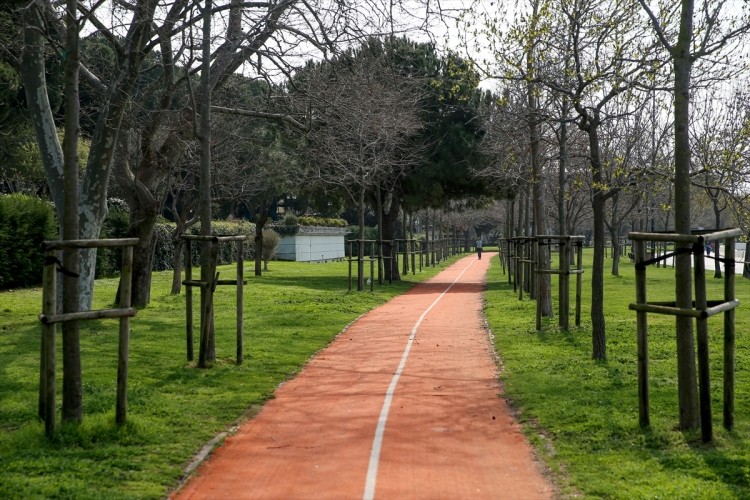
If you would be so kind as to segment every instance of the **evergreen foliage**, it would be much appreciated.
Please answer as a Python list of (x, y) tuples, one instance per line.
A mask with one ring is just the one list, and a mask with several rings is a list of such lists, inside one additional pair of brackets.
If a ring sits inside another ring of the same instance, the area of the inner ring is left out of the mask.
[[(168, 222), (161, 222), (156, 224), (156, 230), (157, 238), (153, 270), (158, 271), (172, 269), (174, 256), (174, 243), (172, 237), (176, 227), (174, 223)], [(212, 230), (214, 235), (226, 236), (245, 235), (249, 237), (244, 246), (244, 260), (251, 260), (254, 256), (252, 241), (255, 233), (255, 224), (244, 220), (227, 220), (225, 221), (212, 221)], [(236, 262), (237, 256), (237, 247), (234, 242), (219, 244), (218, 265), (229, 264)], [(192, 263), (197, 267), (200, 263), (200, 244), (191, 244)], [(191, 235), (200, 235), (200, 222), (188, 228), (187, 233)]]
[(54, 210), (48, 202), (36, 198), (18, 194), (0, 196), (0, 289), (31, 286), (41, 284), (44, 258), (42, 247), (42, 241), (54, 239), (56, 235), (56, 226)]
[[(104, 222), (100, 236), (101, 239), (114, 238), (126, 238), (129, 222), (129, 211), (126, 203), (122, 200), (111, 197), (108, 201), (108, 215)], [(97, 251), (96, 277), (110, 277), (119, 275), (121, 267), (122, 252), (122, 248), (102, 248)]]

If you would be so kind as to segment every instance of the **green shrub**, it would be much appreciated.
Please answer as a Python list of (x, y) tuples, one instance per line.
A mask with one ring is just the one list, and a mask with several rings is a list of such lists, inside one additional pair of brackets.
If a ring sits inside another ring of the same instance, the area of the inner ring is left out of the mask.
[[(269, 228), (263, 228), (263, 240), (261, 258), (264, 263), (264, 268), (267, 270), (268, 261), (275, 255), (281, 240), (281, 235), (276, 230)], [(246, 255), (247, 260), (253, 259), (256, 251), (254, 238), (248, 240), (248, 246), (247, 244), (248, 252), (245, 254), (251, 254), (251, 256)]]
[[(104, 221), (100, 235), (100, 239), (117, 238), (123, 238), (127, 237), (129, 222), (129, 208), (123, 200), (115, 198), (107, 199), (108, 210), (108, 214)], [(122, 250), (119, 246), (114, 248), (101, 248), (97, 250), (96, 278), (118, 276), (121, 268)]]
[(303, 216), (299, 218), (299, 225), (312, 226), (335, 227), (346, 227), (347, 223), (344, 219), (336, 218), (329, 218), (310, 216)]
[[(364, 231), (364, 240), (378, 240), (378, 227), (365, 226)], [(359, 226), (348, 226), (347, 229), (346, 240), (354, 240), (358, 239), (359, 235)]]
[[(174, 243), (172, 238), (177, 225), (171, 222), (161, 222), (156, 225), (156, 235), (157, 239), (154, 258), (153, 270), (158, 271), (172, 269), (175, 255)], [(253, 223), (243, 220), (231, 220), (227, 221), (212, 221), (212, 234), (223, 236), (245, 235), (249, 237), (244, 246), (244, 260), (253, 259), (252, 246), (252, 241), (256, 227)], [(236, 262), (237, 256), (237, 246), (235, 242), (220, 243), (218, 257), (218, 265)], [(196, 266), (200, 264), (200, 242), (192, 241), (191, 246), (191, 262)], [(200, 224), (196, 224), (187, 229), (187, 235), (200, 235)]]
[(44, 240), (54, 240), (57, 236), (57, 228), (54, 210), (49, 202), (36, 198), (18, 194), (0, 195), (0, 289), (31, 286), (41, 284), (44, 258), (41, 245)]
[(299, 220), (297, 216), (292, 213), (287, 213), (282, 220), (276, 223), (271, 226), (276, 232), (278, 234), (282, 236), (293, 236), (298, 233), (299, 229)]
[(336, 218), (328, 218), (312, 216), (302, 216), (298, 217), (291, 213), (286, 215), (282, 221), (271, 227), (281, 236), (292, 236), (298, 233), (300, 226), (333, 227), (347, 227), (347, 223), (344, 219)]
[[(255, 231), (255, 225), (245, 220), (231, 220), (227, 221), (212, 221), (212, 233), (215, 235), (225, 236), (244, 235), (248, 236), (248, 241), (253, 239)], [(218, 260), (217, 264), (226, 264), (236, 262), (237, 254), (237, 245), (233, 242), (223, 243), (219, 245)], [(189, 234), (200, 234), (200, 224), (196, 224), (190, 228)], [(199, 245), (194, 245), (194, 252), (197, 251), (198, 263), (200, 259)], [(250, 259), (248, 252), (245, 252), (244, 259)], [(245, 247), (249, 246), (246, 241)]]
[(299, 221), (297, 216), (293, 213), (289, 213), (284, 216), (282, 223), (282, 225), (287, 226), (297, 226), (299, 225)]
[(153, 271), (162, 271), (172, 269), (175, 256), (175, 250), (173, 236), (176, 227), (175, 223), (164, 221), (159, 221), (155, 227), (155, 234), (156, 242), (153, 263)]

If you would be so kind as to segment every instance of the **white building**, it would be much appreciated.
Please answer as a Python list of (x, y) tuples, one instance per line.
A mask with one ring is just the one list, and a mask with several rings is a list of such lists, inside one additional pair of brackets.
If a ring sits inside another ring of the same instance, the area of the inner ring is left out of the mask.
[(304, 262), (323, 262), (331, 260), (339, 260), (345, 258), (345, 236), (347, 232), (346, 228), (332, 227), (300, 226), (299, 231), (294, 236), (283, 236), (276, 252), (275, 259), (282, 260)]

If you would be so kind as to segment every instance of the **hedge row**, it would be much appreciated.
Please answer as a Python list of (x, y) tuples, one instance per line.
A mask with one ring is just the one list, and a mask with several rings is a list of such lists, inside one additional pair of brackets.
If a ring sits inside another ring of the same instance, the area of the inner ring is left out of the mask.
[[(31, 196), (15, 195), (0, 195), (0, 289), (39, 285), (42, 279), (43, 263), (42, 241), (57, 239), (57, 226), (55, 211), (49, 202)], [(176, 224), (162, 220), (155, 225), (156, 239), (153, 266), (154, 271), (172, 270), (175, 254), (174, 236)], [(129, 222), (129, 211), (124, 201), (117, 199), (108, 199), (108, 214), (100, 234), (101, 238), (126, 238)], [(212, 221), (212, 233), (219, 235), (248, 235), (244, 247), (245, 260), (254, 260), (254, 249), (255, 224), (242, 220)], [(97, 251), (96, 277), (118, 276), (121, 264), (121, 248), (102, 248)], [(297, 224), (312, 225), (342, 226), (346, 223), (341, 219), (327, 219), (308, 217), (284, 221), (295, 225), (286, 227), (297, 229)], [(236, 243), (220, 244), (218, 260), (220, 265), (236, 262)], [(268, 259), (274, 251), (278, 240), (268, 229), (264, 231), (267, 247), (263, 258)], [(200, 261), (200, 244), (192, 244), (192, 262), (197, 266)], [(187, 234), (200, 235), (200, 225), (196, 224), (187, 230)], [(279, 225), (279, 232), (283, 232), (284, 225)]]
[(57, 227), (54, 209), (50, 203), (36, 198), (18, 194), (0, 195), (0, 290), (41, 284), (44, 258), (41, 245), (44, 240), (54, 240), (57, 236)]
[[(155, 235), (156, 239), (152, 271), (162, 271), (172, 269), (175, 255), (175, 244), (174, 237), (176, 226), (173, 222), (161, 221), (155, 225)], [(255, 224), (242, 220), (232, 220), (230, 221), (212, 221), (212, 233), (218, 235), (247, 235), (249, 239), (244, 242), (244, 259), (249, 260), (254, 258), (254, 244)], [(107, 249), (97, 255), (97, 276), (114, 276), (119, 273), (120, 263), (120, 249)], [(103, 228), (101, 237), (117, 238), (126, 237), (127, 231), (127, 213), (124, 214), (125, 218), (124, 227), (120, 222), (121, 215), (110, 204), (110, 215)], [(218, 263), (225, 264), (236, 262), (237, 252), (237, 245), (233, 243), (224, 243), (219, 246)], [(200, 264), (200, 243), (193, 242), (191, 246), (192, 261), (195, 266)], [(200, 234), (200, 223), (189, 227), (186, 234), (196, 235)]]
[[(58, 238), (58, 226), (55, 212), (50, 202), (33, 197), (14, 194), (0, 196), (0, 290), (41, 285), (43, 268), (43, 255), (41, 244), (44, 240), (53, 240)], [(176, 227), (174, 223), (163, 221), (155, 224), (156, 242), (153, 269), (159, 271), (172, 269), (175, 249), (173, 237)], [(111, 198), (108, 202), (108, 216), (104, 223), (100, 234), (100, 238), (122, 238), (127, 236), (129, 217), (127, 205), (121, 200)], [(234, 220), (230, 221), (213, 221), (212, 226), (213, 233), (223, 235), (248, 235), (244, 247), (245, 260), (254, 259), (254, 243), (255, 225), (246, 221)], [(97, 251), (96, 277), (118, 276), (121, 264), (121, 248), (102, 248)], [(236, 244), (226, 243), (219, 246), (219, 264), (236, 263)], [(193, 261), (197, 266), (200, 261), (200, 245), (193, 244)], [(188, 228), (188, 234), (200, 234), (200, 224)]]
[(347, 221), (340, 218), (326, 218), (314, 216), (299, 216), (289, 213), (281, 220), (270, 227), (281, 236), (292, 236), (298, 234), (300, 226), (337, 227), (347, 227)]
[(348, 223), (346, 220), (339, 218), (326, 218), (311, 216), (299, 216), (298, 221), (299, 225), (312, 226), (337, 227), (346, 227)]
[[(156, 246), (154, 258), (153, 271), (172, 270), (175, 250), (173, 236), (176, 227), (174, 223), (168, 222), (161, 222), (156, 225)], [(233, 220), (229, 221), (212, 221), (212, 233), (218, 235), (247, 235), (248, 239), (244, 243), (243, 255), (246, 260), (254, 259), (254, 246), (255, 224), (242, 220)], [(218, 264), (228, 264), (236, 261), (237, 255), (237, 243), (230, 242), (219, 245)], [(200, 265), (200, 245), (192, 241), (191, 251), (193, 265)], [(187, 234), (196, 235), (201, 234), (199, 223), (187, 229)]]

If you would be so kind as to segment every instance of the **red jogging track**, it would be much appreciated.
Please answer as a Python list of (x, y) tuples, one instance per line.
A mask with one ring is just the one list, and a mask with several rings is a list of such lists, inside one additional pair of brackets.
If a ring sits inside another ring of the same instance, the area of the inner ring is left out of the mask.
[(467, 256), (421, 285), (364, 315), (312, 359), (296, 378), (282, 385), (255, 418), (243, 424), (234, 435), (230, 436), (171, 498), (177, 499), (522, 499), (553, 498), (554, 490), (543, 474), (501, 395), (493, 349), (481, 316), (484, 282), (492, 254), (485, 253), (483, 260)]

